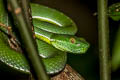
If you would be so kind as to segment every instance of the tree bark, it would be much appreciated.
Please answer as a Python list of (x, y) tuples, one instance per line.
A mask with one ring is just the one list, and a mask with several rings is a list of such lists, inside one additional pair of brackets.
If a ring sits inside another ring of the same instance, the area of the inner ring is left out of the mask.
[(85, 80), (82, 76), (73, 69), (67, 64), (64, 70), (59, 74), (51, 78), (51, 80)]

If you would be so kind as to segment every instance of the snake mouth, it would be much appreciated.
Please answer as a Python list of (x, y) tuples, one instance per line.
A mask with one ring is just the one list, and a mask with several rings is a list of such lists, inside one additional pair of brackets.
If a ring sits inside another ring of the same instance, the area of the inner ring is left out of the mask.
[(87, 52), (90, 46), (89, 44), (83, 44), (85, 45), (80, 45), (80, 47), (76, 49), (73, 49), (73, 48), (70, 50), (69, 51), (70, 53), (79, 54), (83, 54)]
[(79, 49), (78, 52), (80, 52), (80, 54), (83, 54), (87, 52), (90, 46), (88, 43), (87, 45)]

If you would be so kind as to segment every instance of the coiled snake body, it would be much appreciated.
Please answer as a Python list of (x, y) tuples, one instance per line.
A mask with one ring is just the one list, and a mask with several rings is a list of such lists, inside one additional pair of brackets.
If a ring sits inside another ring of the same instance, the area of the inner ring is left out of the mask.
[[(86, 42), (83, 38), (79, 38), (75, 36), (74, 36), (77, 31), (77, 28), (75, 24), (70, 18), (66, 16), (62, 13), (53, 9), (41, 5), (35, 4), (31, 4), (32, 13), (33, 23), (35, 31), (35, 34), (39, 52), (39, 55), (43, 57), (43, 61), (48, 74), (52, 74), (57, 73), (63, 69), (66, 63), (67, 57), (66, 52), (79, 54), (84, 53), (86, 52), (89, 47), (89, 43)], [(9, 44), (8, 43), (8, 38), (4, 33), (0, 31), (0, 63), (6, 64), (5, 65), (9, 68), (11, 68), (17, 71), (19, 71), (23, 73), (30, 73), (28, 64), (25, 58), (22, 53), (17, 52), (10, 48)], [(7, 13), (5, 11), (2, 3), (0, 3), (0, 23), (4, 24), (8, 26), (9, 26), (9, 21)], [(1, 25), (0, 29), (5, 32), (7, 32)]]

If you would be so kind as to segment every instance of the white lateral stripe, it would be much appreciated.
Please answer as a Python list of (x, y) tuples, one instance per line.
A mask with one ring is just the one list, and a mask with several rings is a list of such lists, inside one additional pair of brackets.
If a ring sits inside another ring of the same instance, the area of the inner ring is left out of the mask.
[(45, 20), (50, 21), (58, 25), (59, 26), (63, 26), (61, 24), (51, 19), (39, 16), (32, 16), (32, 18), (36, 18)]
[(41, 36), (42, 36), (48, 39), (49, 41), (50, 39), (50, 38), (37, 32), (34, 33)]

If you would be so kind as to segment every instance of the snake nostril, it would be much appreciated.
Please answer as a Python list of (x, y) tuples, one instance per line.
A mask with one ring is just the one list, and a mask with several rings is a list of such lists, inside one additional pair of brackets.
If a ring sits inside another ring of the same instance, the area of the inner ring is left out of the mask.
[(77, 46), (80, 46), (80, 44), (77, 44)]

